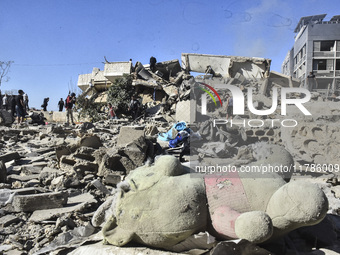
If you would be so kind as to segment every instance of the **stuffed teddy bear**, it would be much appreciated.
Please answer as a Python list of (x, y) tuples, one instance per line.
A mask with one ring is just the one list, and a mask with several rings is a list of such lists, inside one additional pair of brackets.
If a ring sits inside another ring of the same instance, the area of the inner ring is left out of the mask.
[[(287, 183), (278, 174), (269, 173), (265, 176), (257, 176), (239, 172), (232, 172), (221, 175), (205, 175), (191, 174), (189, 168), (182, 165), (177, 158), (170, 156), (160, 156), (153, 166), (143, 166), (136, 169), (129, 174), (124, 182), (120, 184), (114, 197), (110, 202), (111, 216), (107, 218), (102, 230), (106, 242), (118, 246), (122, 246), (132, 241), (148, 246), (159, 248), (168, 249), (196, 233), (203, 231), (209, 231), (220, 239), (245, 239), (255, 243), (259, 243), (273, 239), (299, 227), (317, 224), (324, 218), (328, 209), (328, 202), (324, 193), (316, 185), (303, 181), (294, 181)], [(270, 162), (270, 155), (265, 159)], [(100, 207), (96, 212), (104, 210)]]

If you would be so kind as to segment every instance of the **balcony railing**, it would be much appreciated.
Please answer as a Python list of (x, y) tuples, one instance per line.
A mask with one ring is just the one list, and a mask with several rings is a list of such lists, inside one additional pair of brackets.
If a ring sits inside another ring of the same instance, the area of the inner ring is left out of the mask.
[(314, 75), (315, 73), (316, 78), (329, 77), (333, 77), (334, 75), (334, 71), (332, 70), (313, 70)]
[(313, 56), (315, 57), (330, 58), (334, 58), (335, 56), (335, 52), (333, 51), (314, 51)]

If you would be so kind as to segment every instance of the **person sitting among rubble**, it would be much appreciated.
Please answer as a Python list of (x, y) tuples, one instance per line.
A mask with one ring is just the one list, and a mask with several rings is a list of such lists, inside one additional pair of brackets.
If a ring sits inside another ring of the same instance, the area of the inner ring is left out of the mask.
[(132, 96), (131, 99), (128, 110), (130, 111), (128, 112), (130, 112), (133, 119), (134, 120), (138, 117), (139, 113), (140, 103), (135, 96)]
[(117, 119), (116, 113), (115, 112), (111, 103), (108, 103), (108, 111), (109, 109), (108, 114), (108, 118), (111, 119)]
[(44, 113), (31, 112), (29, 115), (30, 119), (29, 124), (33, 124), (44, 125), (46, 124), (46, 119), (43, 114)]

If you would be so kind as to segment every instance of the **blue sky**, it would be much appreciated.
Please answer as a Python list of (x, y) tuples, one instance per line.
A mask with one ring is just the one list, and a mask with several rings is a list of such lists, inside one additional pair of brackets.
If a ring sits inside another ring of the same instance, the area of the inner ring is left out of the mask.
[(79, 74), (90, 73), (94, 67), (104, 69), (104, 56), (110, 61), (127, 61), (132, 58), (134, 64), (137, 60), (148, 65), (150, 56), (155, 56), (158, 62), (181, 58), (181, 53), (192, 53), (272, 58), (271, 70), (280, 71), (282, 61), (294, 42), (294, 29), (301, 17), (320, 14), (328, 14), (324, 20), (328, 20), (335, 15), (340, 15), (340, 2), (336, 0), (279, 0), (199, 1), (173, 0), (9, 0), (0, 0), (0, 61), (14, 60), (9, 73), (10, 79), (0, 87), (1, 91), (23, 89), (30, 97), (30, 106), (40, 108), (44, 97), (50, 97), (48, 110), (56, 110), (59, 99), (67, 96), (69, 90), (75, 91)]

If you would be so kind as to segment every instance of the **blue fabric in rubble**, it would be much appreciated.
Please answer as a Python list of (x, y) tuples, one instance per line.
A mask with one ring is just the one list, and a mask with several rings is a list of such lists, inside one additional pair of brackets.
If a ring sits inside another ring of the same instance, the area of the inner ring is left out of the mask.
[[(182, 122), (175, 123), (169, 131), (165, 133), (160, 133), (157, 138), (163, 141), (169, 141), (173, 139), (174, 139), (173, 132), (174, 134), (174, 128), (178, 133), (186, 128), (186, 122), (182, 121)], [(176, 134), (177, 136), (177, 133)]]

